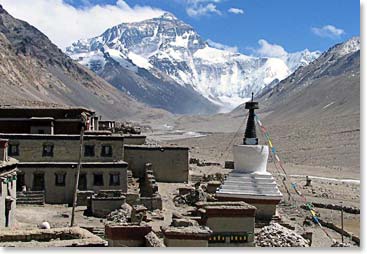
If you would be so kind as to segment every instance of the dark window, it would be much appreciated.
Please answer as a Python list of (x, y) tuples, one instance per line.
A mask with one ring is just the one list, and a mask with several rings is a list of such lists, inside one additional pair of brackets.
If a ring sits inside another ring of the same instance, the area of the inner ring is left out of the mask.
[(118, 173), (111, 173), (110, 176), (110, 186), (119, 186), (120, 184), (120, 174)]
[(19, 156), (19, 144), (9, 144), (8, 149), (8, 155), (11, 156)]
[(45, 134), (45, 131), (43, 130), (38, 130), (38, 134)]
[(80, 190), (87, 190), (87, 175), (85, 173), (81, 173), (79, 177), (79, 181), (78, 188)]
[(54, 146), (51, 144), (46, 144), (44, 145), (43, 146), (43, 151), (42, 156), (45, 157), (53, 157), (53, 150)]
[(112, 146), (110, 145), (102, 145), (101, 156), (106, 157), (111, 157), (112, 155)]
[(103, 174), (101, 173), (95, 173), (94, 176), (94, 185), (97, 186), (103, 186), (104, 184), (103, 178)]
[(84, 156), (87, 157), (91, 157), (95, 156), (95, 146), (93, 145), (85, 145), (84, 148)]
[(56, 173), (55, 176), (55, 185), (58, 186), (65, 186), (66, 178), (66, 173), (64, 172), (60, 173)]

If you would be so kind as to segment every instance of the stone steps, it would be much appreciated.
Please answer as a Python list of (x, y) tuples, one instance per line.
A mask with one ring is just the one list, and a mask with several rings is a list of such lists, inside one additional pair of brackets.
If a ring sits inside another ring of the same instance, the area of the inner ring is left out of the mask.
[(83, 227), (83, 226), (81, 227), (87, 230), (95, 235), (96, 235), (102, 238), (103, 239), (105, 239), (105, 231), (104, 227)]
[(45, 202), (44, 193), (43, 191), (29, 191), (25, 192), (17, 192), (17, 204), (32, 205), (44, 205)]

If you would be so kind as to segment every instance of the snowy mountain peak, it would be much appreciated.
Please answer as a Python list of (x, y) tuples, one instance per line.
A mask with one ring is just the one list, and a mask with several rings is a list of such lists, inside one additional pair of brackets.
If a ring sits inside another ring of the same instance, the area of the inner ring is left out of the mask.
[(226, 110), (230, 110), (248, 99), (252, 92), (257, 93), (267, 85), (276, 83), (285, 78), (299, 67), (308, 64), (319, 56), (321, 52), (312, 52), (308, 50), (292, 53), (276, 58), (264, 58), (249, 56), (229, 50), (215, 48), (211, 46), (189, 25), (178, 19), (172, 13), (164, 13), (162, 16), (155, 18), (133, 23), (125, 23), (109, 28), (102, 35), (86, 40), (80, 40), (68, 47), (67, 52), (72, 58), (87, 66), (98, 73), (103, 71), (103, 67), (110, 58), (131, 70), (138, 67), (148, 70), (156, 74), (160, 72), (168, 76), (184, 87), (195, 90), (214, 103), (221, 106)]
[(340, 44), (336, 46), (339, 56), (343, 56), (357, 51), (360, 50), (360, 37), (352, 37), (352, 38), (343, 43)]

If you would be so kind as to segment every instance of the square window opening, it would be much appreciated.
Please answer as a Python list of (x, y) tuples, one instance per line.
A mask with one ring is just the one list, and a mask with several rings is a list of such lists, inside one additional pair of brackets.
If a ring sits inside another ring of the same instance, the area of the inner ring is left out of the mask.
[(118, 173), (111, 173), (110, 176), (110, 186), (119, 186), (120, 184), (120, 174)]
[(104, 184), (103, 178), (103, 174), (101, 173), (95, 173), (94, 176), (94, 185), (97, 186), (103, 186)]
[(85, 145), (84, 148), (84, 156), (87, 157), (94, 157), (95, 155), (95, 146), (93, 145)]

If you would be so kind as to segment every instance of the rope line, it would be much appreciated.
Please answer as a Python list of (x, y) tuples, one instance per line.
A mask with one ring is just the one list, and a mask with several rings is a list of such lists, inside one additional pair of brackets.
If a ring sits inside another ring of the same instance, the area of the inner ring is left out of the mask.
[[(275, 166), (278, 163), (278, 165), (281, 169), (283, 171), (284, 175), (283, 183), (290, 198), (292, 196), (289, 190), (286, 186), (285, 181), (288, 180), (291, 182), (291, 186), (297, 194), (298, 195), (302, 198), (305, 205), (310, 212), (311, 215), (313, 220), (331, 240), (332, 240), (334, 244), (337, 240), (333, 239), (321, 224), (315, 211), (313, 206), (309, 201), (308, 203), (307, 199), (302, 192), (298, 190), (297, 186), (295, 182), (290, 181), (287, 173), (284, 167), (284, 165), (282, 161), (278, 155), (275, 147), (274, 146), (269, 133), (267, 129), (262, 123), (260, 120), (259, 116), (255, 113), (255, 118), (256, 122), (260, 129), (266, 141), (267, 142), (272, 154), (276, 160), (277, 161), (274, 161)], [(278, 170), (277, 166), (274, 167)]]

